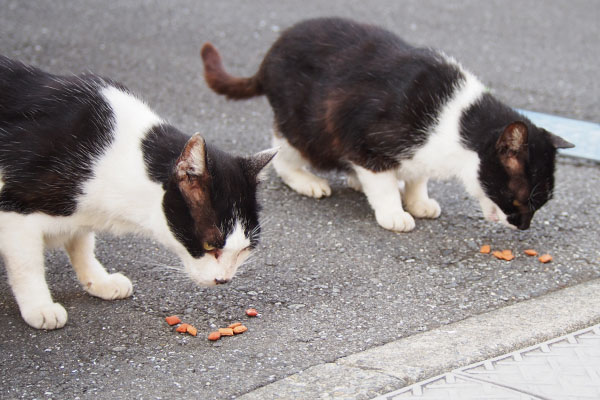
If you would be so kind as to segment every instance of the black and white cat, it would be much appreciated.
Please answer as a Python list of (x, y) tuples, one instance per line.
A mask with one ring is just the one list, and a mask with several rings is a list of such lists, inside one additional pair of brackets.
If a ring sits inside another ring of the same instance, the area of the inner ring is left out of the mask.
[(133, 292), (130, 280), (120, 273), (109, 274), (94, 256), (94, 231), (104, 231), (116, 234), (135, 233), (154, 238), (179, 256), (189, 276), (200, 285), (213, 285), (228, 282), (257, 243), (260, 231), (256, 193), (259, 173), (274, 156), (275, 151), (268, 150), (247, 158), (235, 157), (206, 144), (200, 135), (186, 136), (153, 113), (150, 108), (121, 85), (94, 75), (57, 76), (0, 56), (0, 250), (7, 270), (9, 282), (24, 319), (32, 327), (46, 329), (60, 328), (67, 322), (67, 313), (61, 305), (53, 302), (45, 279), (43, 254), (46, 247), (64, 246), (79, 280), (88, 293), (104, 299), (126, 298)]
[[(350, 186), (365, 193), (380, 226), (395, 231), (411, 231), (415, 225), (414, 218), (437, 218), (440, 214), (440, 205), (428, 196), (427, 183), (429, 178), (458, 178), (469, 193), (478, 199), (485, 218), (521, 229), (527, 229), (535, 211), (552, 197), (556, 149), (574, 146), (561, 138), (533, 125), (529, 120), (495, 99), (479, 80), (453, 59), (433, 50), (412, 47), (394, 34), (377, 27), (337, 18), (306, 20), (285, 31), (269, 50), (256, 74), (249, 78), (233, 77), (224, 71), (219, 53), (209, 42), (202, 49), (206, 81), (213, 90), (232, 99), (243, 99), (262, 94), (267, 96), (275, 115), (274, 144), (281, 148), (272, 164), (284, 182), (299, 193), (317, 198), (331, 194), (327, 181), (310, 173), (306, 168), (309, 164), (318, 169), (341, 169), (347, 171)], [(397, 180), (405, 183), (404, 212)]]

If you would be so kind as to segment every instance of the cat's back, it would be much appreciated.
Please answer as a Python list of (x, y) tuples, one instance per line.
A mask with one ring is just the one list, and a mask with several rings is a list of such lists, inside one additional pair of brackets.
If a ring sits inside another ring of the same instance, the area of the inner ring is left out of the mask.
[(42, 211), (52, 215), (70, 215), (75, 209), (74, 198), (80, 193), (82, 183), (92, 176), (92, 161), (103, 154), (113, 141), (114, 110), (103, 92), (106, 88), (116, 88), (115, 84), (93, 74), (81, 75), (59, 76), (5, 57), (0, 57), (0, 177), (2, 184), (0, 195), (0, 208), (5, 211), (29, 212)]
[(287, 103), (286, 99), (279, 99), (281, 90), (297, 91), (315, 94), (311, 89), (317, 83), (316, 88), (344, 88), (363, 86), (370, 92), (375, 90), (386, 91), (391, 87), (401, 90), (411, 90), (413, 83), (427, 81), (426, 86), (446, 86), (447, 82), (454, 83), (461, 77), (460, 68), (453, 61), (431, 49), (412, 46), (392, 32), (380, 27), (341, 18), (316, 18), (301, 22), (284, 31), (268, 52), (259, 71), (259, 75), (266, 94), (270, 99)]
[(274, 44), (271, 51), (284, 50), (289, 53), (306, 54), (319, 54), (326, 57), (359, 50), (381, 53), (398, 52), (410, 52), (415, 48), (393, 33), (383, 28), (342, 18), (316, 18), (300, 22), (286, 30)]

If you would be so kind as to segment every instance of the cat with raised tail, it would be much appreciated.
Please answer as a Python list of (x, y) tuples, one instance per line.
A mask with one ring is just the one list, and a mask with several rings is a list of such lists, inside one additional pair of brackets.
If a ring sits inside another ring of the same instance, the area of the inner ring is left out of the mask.
[[(234, 77), (225, 71), (219, 54), (212, 44), (206, 43), (202, 50), (206, 82), (214, 91), (231, 99), (244, 99), (263, 94), (267, 96), (275, 116), (273, 143), (281, 148), (273, 162), (276, 172), (289, 187), (302, 194), (317, 198), (332, 194), (328, 181), (309, 172), (308, 165), (320, 170), (340, 169), (347, 172), (349, 186), (364, 192), (379, 224), (389, 230), (405, 232), (415, 228), (414, 218), (437, 218), (441, 211), (437, 201), (428, 196), (427, 179), (457, 178), (479, 202), (485, 218), (517, 229), (527, 229), (535, 212), (553, 196), (556, 149), (572, 147), (571, 143), (534, 125), (525, 117), (494, 98), (479, 80), (452, 58), (431, 49), (413, 47), (388, 30), (339, 18), (321, 18), (301, 22), (283, 32), (267, 53), (257, 73), (249, 78)], [(399, 189), (399, 180), (404, 182), (403, 194)]]
[(157, 116), (151, 109), (123, 86), (95, 75), (57, 76), (19, 62), (0, 56), (0, 248), (10, 285), (23, 318), (30, 326), (40, 329), (56, 329), (65, 325), (68, 316), (63, 306), (53, 301), (45, 278), (44, 248), (64, 246), (80, 283), (88, 293), (106, 300), (125, 298), (132, 294), (132, 282), (120, 273), (109, 274), (94, 255), (94, 232), (134, 233), (153, 238), (178, 255), (191, 279), (201, 285), (214, 285), (228, 282), (258, 243), (260, 228), (256, 192), (260, 172), (275, 155), (275, 150), (267, 150), (248, 157), (236, 157), (207, 144), (199, 133), (189, 137)]

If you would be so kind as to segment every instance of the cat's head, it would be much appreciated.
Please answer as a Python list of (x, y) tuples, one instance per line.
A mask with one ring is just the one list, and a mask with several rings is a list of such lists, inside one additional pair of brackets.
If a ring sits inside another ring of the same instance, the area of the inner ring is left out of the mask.
[(206, 145), (202, 137), (197, 133), (187, 143), (176, 163), (163, 200), (163, 208), (171, 231), (181, 245), (179, 255), (189, 276), (198, 284), (209, 286), (228, 282), (258, 243), (260, 228), (258, 217), (260, 207), (256, 198), (257, 186), (260, 180), (260, 173), (275, 155), (276, 150), (267, 150), (250, 157), (236, 157)]
[(516, 121), (501, 129), (494, 143), (490, 143), (480, 164), (479, 179), (485, 195), (479, 199), (482, 210), (486, 219), (502, 223), (513, 228), (524, 230), (529, 228), (531, 220), (535, 212), (553, 197), (555, 160), (557, 149), (574, 147), (574, 145), (555, 135), (526, 121)]

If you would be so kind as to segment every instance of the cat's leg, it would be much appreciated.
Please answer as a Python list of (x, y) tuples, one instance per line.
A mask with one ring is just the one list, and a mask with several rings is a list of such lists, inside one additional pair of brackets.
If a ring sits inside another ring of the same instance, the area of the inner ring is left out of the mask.
[(42, 233), (34, 229), (27, 229), (26, 223), (12, 229), (3, 224), (0, 234), (1, 249), (7, 272), (9, 284), (13, 292), (21, 314), (26, 323), (37, 329), (55, 329), (63, 327), (67, 321), (67, 312), (61, 304), (53, 302), (45, 277), (44, 262), (44, 243)]
[(414, 218), (408, 213), (403, 210), (396, 171), (392, 170), (380, 172), (373, 172), (357, 165), (353, 165), (357, 178), (361, 185), (362, 189), (375, 212), (377, 222), (385, 229), (401, 232), (405, 232), (413, 230), (415, 226)]
[(276, 133), (273, 138), (273, 143), (274, 147), (279, 147), (279, 150), (272, 163), (277, 173), (286, 184), (294, 190), (301, 194), (311, 197), (319, 198), (329, 196), (331, 192), (330, 186), (325, 179), (318, 177), (311, 173), (305, 168), (310, 164), (300, 153), (300, 152), (291, 146), (285, 138), (279, 137)]
[(361, 192), (363, 191), (362, 185), (358, 179), (356, 172), (353, 170), (346, 172), (346, 180), (347, 186), (356, 191)]
[(120, 273), (109, 274), (96, 258), (94, 254), (94, 248), (95, 238), (94, 233), (90, 232), (81, 233), (81, 232), (72, 236), (64, 246), (68, 254), (79, 281), (87, 292), (92, 295), (107, 300), (121, 299), (128, 297), (132, 294), (133, 290), (131, 281), (126, 277)]
[(405, 206), (408, 212), (413, 216), (417, 218), (435, 218), (439, 217), (441, 210), (439, 203), (436, 200), (429, 198), (427, 188), (428, 178), (421, 178), (416, 180), (409, 180), (405, 181), (405, 192), (404, 194)]

